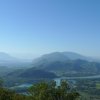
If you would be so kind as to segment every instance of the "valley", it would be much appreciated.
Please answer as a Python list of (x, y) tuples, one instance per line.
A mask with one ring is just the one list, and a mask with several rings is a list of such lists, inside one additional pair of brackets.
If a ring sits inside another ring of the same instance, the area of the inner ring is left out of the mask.
[[(71, 87), (80, 92), (83, 94), (87, 95), (90, 97), (93, 95), (98, 97), (99, 93), (100, 94), (99, 90), (100, 78), (100, 64), (97, 60), (97, 62), (91, 58), (86, 57), (76, 53), (67, 52), (61, 53), (63, 52), (55, 52), (53, 53), (44, 55), (34, 60), (27, 63), (26, 62), (22, 64), (17, 63), (17, 66), (12, 65), (14, 66), (13, 67), (8, 65), (9, 66), (3, 65), (5, 66), (4, 68), (1, 64), (0, 71), (1, 71), (0, 76), (1, 78), (4, 82), (4, 87), (8, 88), (17, 92), (18, 93), (26, 93), (27, 89), (34, 84), (44, 81), (48, 82), (54, 80), (58, 83), (56, 84), (59, 85), (61, 80), (67, 80)], [(96, 91), (96, 95), (95, 93)]]

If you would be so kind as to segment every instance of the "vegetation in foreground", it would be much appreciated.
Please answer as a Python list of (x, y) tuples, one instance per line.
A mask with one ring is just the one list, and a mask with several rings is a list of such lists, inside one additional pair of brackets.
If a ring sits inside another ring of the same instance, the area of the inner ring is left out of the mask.
[(78, 99), (80, 95), (79, 94), (78, 92), (74, 91), (71, 88), (65, 80), (62, 80), (59, 86), (57, 86), (55, 81), (52, 81), (48, 83), (47, 82), (43, 82), (36, 84), (35, 84), (28, 89), (26, 95), (24, 94), (18, 94), (10, 90), (6, 89), (1, 86), (0, 89), (0, 100), (74, 100)]

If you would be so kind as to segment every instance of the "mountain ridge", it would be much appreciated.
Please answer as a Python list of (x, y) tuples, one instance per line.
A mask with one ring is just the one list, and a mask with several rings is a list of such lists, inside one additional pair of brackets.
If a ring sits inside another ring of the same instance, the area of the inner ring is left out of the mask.
[(74, 60), (78, 60), (78, 59), (90, 61), (93, 61), (93, 59), (89, 57), (84, 56), (80, 54), (73, 52), (53, 52), (48, 54), (42, 55), (43, 56), (36, 58), (37, 59), (33, 60), (33, 64), (43, 63), (44, 62), (48, 62), (61, 61)]

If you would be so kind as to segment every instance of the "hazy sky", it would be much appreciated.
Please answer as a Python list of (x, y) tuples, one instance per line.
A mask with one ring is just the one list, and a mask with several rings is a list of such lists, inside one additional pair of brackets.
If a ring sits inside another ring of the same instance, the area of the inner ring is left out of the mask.
[(33, 54), (34, 56), (38, 56), (38, 55), (56, 51), (71, 51), (80, 53), (86, 55), (91, 56), (95, 56), (100, 57), (100, 0), (0, 0), (0, 51), (2, 52), (6, 52), (12, 54), (12, 55), (21, 56), (25, 54)]

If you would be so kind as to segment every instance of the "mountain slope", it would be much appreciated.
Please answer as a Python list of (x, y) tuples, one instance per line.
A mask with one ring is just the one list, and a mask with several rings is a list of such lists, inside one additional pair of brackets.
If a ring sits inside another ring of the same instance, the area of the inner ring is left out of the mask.
[(39, 69), (38, 70), (33, 68), (28, 68), (30, 69), (25, 70), (27, 69), (21, 69), (14, 71), (10, 73), (9, 73), (3, 77), (5, 81), (5, 86), (13, 86), (17, 84), (15, 83), (21, 84), (28, 83), (32, 83), (37, 82), (43, 80), (50, 80), (58, 77), (57, 76), (57, 75), (52, 72), (47, 71)]
[(13, 67), (20, 67), (18, 68), (23, 67), (27, 67), (31, 66), (31, 61), (25, 61), (21, 59), (19, 59), (8, 54), (3, 52), (0, 52), (0, 66), (6, 66), (11, 68), (11, 67), (15, 68)]
[(53, 52), (55, 53), (46, 54), (34, 60), (33, 63), (36, 67), (37, 66), (46, 62), (50, 63), (51, 62), (60, 61), (64, 61), (69, 60), (69, 58), (63, 54), (59, 52)]
[(0, 77), (1, 77), (8, 74), (9, 73), (15, 70), (15, 68), (9, 68), (5, 66), (0, 66)]
[(21, 78), (25, 78), (28, 79), (26, 78), (33, 79), (38, 79), (36, 78), (40, 79), (43, 78), (41, 79), (46, 78), (53, 78), (57, 77), (54, 73), (47, 71), (39, 69), (30, 68), (28, 69), (20, 69), (7, 74), (7, 76), (12, 77), (12, 76), (18, 78), (16, 77)]
[(42, 64), (35, 68), (40, 69), (53, 72), (56, 73), (71, 74), (69, 75), (73, 74), (76, 75), (74, 74), (79, 74), (83, 76), (83, 74), (86, 75), (91, 75), (100, 74), (100, 63), (93, 62), (89, 62), (84, 60), (69, 60), (71, 61), (62, 62), (58, 61), (50, 63), (46, 63)]
[(23, 81), (27, 82), (35, 80), (46, 79), (51, 79), (55, 78), (59, 76), (84, 76), (95, 75), (100, 74), (100, 63), (94, 62), (90, 62), (86, 60), (83, 60), (88, 57), (85, 57), (76, 53), (68, 52), (54, 52), (54, 53), (43, 55), (43, 56), (39, 58), (34, 61), (33, 62), (33, 66), (31, 68), (23, 69), (20, 70), (20, 69), (10, 73), (5, 76), (5, 79), (9, 81), (10, 79), (11, 83), (13, 80), (14, 82)]
[(84, 60), (89, 60), (89, 58), (80, 54), (72, 52), (62, 52), (62, 54), (66, 56), (71, 60), (75, 60), (79, 59)]
[(54, 53), (46, 54), (38, 58), (33, 61), (33, 63), (36, 67), (36, 63), (37, 65), (42, 64), (46, 62), (50, 63), (51, 62), (59, 61), (62, 62), (60, 61), (64, 62), (70, 60), (75, 60), (79, 59), (83, 60), (87, 60), (91, 61), (91, 58), (86, 57), (77, 53), (71, 52), (52, 52)]
[(72, 74), (76, 75), (79, 74), (80, 76), (83, 75), (81, 76), (86, 75), (91, 75), (100, 74), (100, 63), (92, 62), (92, 59), (88, 57), (86, 57), (82, 55), (76, 53), (70, 52), (55, 52), (53, 53), (44, 55), (34, 61), (33, 62), (33, 70), (35, 66), (36, 69), (40, 69), (53, 72), (57, 74), (60, 73), (67, 74), (65, 75), (69, 74), (72, 75)]
[(6, 53), (2, 52), (0, 52), (0, 61), (3, 61), (1, 62), (6, 61), (14, 61), (19, 60), (17, 58), (13, 57)]
[(48, 71), (40, 70), (35, 70), (32, 68), (30, 69), (29, 69), (19, 75), (19, 77), (26, 78), (40, 79), (42, 78), (43, 79), (47, 78), (50, 79), (58, 77), (53, 73)]

